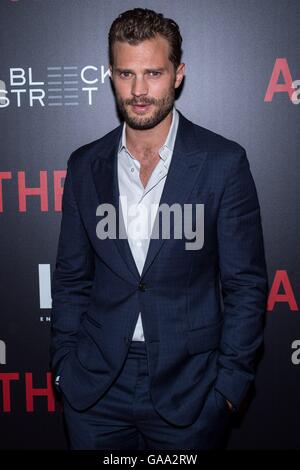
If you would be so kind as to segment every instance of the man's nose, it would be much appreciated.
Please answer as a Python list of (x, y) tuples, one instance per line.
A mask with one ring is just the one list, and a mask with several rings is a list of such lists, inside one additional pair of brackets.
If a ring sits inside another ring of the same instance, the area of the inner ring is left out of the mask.
[(146, 81), (144, 77), (136, 77), (132, 85), (132, 94), (135, 96), (147, 95), (148, 91), (148, 86)]

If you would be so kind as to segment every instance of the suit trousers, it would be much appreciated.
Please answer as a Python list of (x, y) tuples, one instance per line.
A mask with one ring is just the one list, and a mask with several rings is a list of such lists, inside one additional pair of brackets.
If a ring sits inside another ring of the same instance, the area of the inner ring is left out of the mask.
[(104, 395), (91, 407), (83, 411), (78, 411), (71, 407), (67, 400), (63, 398), (63, 412), (68, 433), (70, 449), (99, 450), (122, 450), (126, 451), (143, 450), (203, 450), (224, 448), (226, 439), (230, 425), (231, 415), (225, 399), (219, 392), (212, 387), (207, 396), (203, 407), (197, 418), (191, 425), (185, 426), (171, 424), (158, 413), (153, 404), (150, 393), (150, 378), (148, 372), (146, 345), (144, 341), (132, 341), (120, 372)]

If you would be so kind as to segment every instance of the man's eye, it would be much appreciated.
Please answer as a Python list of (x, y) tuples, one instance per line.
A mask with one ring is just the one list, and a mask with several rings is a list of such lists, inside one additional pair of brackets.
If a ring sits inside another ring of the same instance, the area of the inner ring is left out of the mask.
[(122, 78), (129, 78), (131, 76), (131, 72), (123, 71), (125, 72), (121, 72), (120, 75)]
[(150, 71), (149, 74), (150, 76), (157, 77), (161, 75), (161, 72), (157, 71)]

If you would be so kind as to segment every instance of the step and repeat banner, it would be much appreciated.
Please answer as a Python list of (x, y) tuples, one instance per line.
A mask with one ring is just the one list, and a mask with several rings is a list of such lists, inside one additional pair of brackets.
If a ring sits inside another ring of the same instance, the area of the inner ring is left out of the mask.
[(102, 136), (119, 124), (114, 98), (108, 74), (107, 36), (110, 25), (119, 13), (136, 6), (151, 8), (173, 19), (179, 24), (183, 38), (183, 61), (186, 65), (186, 77), (176, 107), (190, 120), (240, 143), (246, 150), (260, 201), (270, 287), (266, 317), (265, 342), (258, 369), (257, 379), (245, 411), (235, 422), (228, 443), (228, 449), (300, 449), (299, 425), (300, 415), (300, 299), (299, 250), (300, 98), (300, 2), (296, 0), (185, 0), (135, 1), (115, 0), (0, 0), (0, 225), (0, 449), (66, 449), (66, 441), (60, 404), (52, 389), (49, 362), (49, 346), (51, 319), (51, 278), (54, 268), (61, 216), (61, 205), (67, 159), (76, 148)]

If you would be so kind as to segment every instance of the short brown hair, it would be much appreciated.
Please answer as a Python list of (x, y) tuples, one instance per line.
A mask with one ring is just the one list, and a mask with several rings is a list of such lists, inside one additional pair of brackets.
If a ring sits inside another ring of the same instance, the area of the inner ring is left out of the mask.
[(111, 65), (113, 65), (113, 46), (116, 41), (125, 42), (135, 45), (145, 40), (154, 38), (158, 34), (164, 37), (169, 42), (170, 48), (169, 60), (171, 61), (176, 69), (181, 62), (182, 48), (181, 50), (182, 39), (178, 25), (173, 19), (166, 18), (161, 14), (149, 9), (135, 8), (122, 13), (113, 21), (108, 35), (109, 47), (109, 60)]

